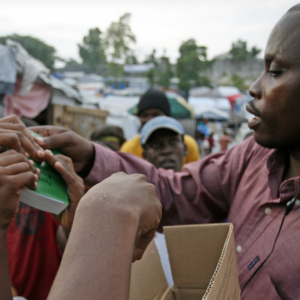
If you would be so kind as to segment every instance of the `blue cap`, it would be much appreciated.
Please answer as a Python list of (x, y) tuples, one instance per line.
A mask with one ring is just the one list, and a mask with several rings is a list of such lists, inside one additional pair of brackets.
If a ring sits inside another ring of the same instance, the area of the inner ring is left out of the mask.
[(140, 141), (143, 146), (147, 141), (151, 134), (155, 131), (159, 129), (168, 129), (182, 135), (185, 133), (183, 126), (175, 119), (170, 117), (164, 116), (160, 116), (154, 118), (149, 121), (143, 126), (141, 130)]

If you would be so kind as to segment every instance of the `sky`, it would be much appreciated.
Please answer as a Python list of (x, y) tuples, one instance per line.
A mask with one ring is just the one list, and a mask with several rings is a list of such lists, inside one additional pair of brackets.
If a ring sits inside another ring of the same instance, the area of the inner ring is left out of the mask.
[(16, 33), (22, 35), (30, 35), (38, 38), (57, 49), (57, 55), (66, 59), (72, 58), (80, 61), (77, 44), (82, 42), (83, 36), (87, 34), (90, 28), (98, 27), (104, 32), (113, 21), (117, 21), (124, 13), (131, 13), (130, 27), (137, 38), (137, 43), (132, 45), (138, 58), (142, 60), (156, 48), (158, 56), (165, 53), (174, 63), (178, 57), (181, 43), (191, 38), (195, 39), (199, 45), (208, 47), (208, 58), (212, 58), (217, 55), (225, 53), (230, 50), (232, 42), (242, 39), (248, 42), (249, 47), (255, 46), (264, 50), (269, 34), (276, 23), (287, 10), (298, 2), (297, 1), (287, 0), (225, 0), (109, 0), (105, 1), (101, 0), (52, 0), (48, 1), (38, 0), (14, 0), (6, 1), (2, 0), (0, 12), (0, 36)]

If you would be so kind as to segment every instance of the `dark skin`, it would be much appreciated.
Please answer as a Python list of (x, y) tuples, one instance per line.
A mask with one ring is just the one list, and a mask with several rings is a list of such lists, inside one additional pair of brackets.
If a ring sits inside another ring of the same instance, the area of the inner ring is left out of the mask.
[(249, 122), (249, 127), (254, 128), (254, 137), (256, 141), (264, 147), (273, 148), (287, 148), (290, 155), (289, 162), (283, 179), (289, 179), (300, 175), (300, 144), (299, 140), (300, 132), (300, 119), (299, 115), (300, 107), (300, 58), (299, 54), (300, 48), (300, 11), (294, 11), (286, 14), (276, 25), (270, 35), (267, 45), (265, 55), (265, 70), (263, 73), (250, 88), (250, 94), (254, 97), (254, 101), (247, 106), (248, 111), (256, 115), (255, 119)]
[(172, 169), (176, 172), (180, 171), (183, 161), (183, 159), (186, 154), (186, 147), (183, 141), (183, 137), (175, 132), (171, 130), (165, 129), (159, 129), (152, 133), (144, 147), (143, 157), (150, 162), (157, 168)]
[(150, 120), (158, 116), (165, 116), (165, 113), (159, 109), (153, 108), (149, 109), (147, 109), (141, 112), (138, 116), (141, 122), (142, 127)]

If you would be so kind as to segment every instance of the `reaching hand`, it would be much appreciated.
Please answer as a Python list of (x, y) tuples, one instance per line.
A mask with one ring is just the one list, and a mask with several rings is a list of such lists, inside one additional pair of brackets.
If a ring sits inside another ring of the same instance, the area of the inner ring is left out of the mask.
[(80, 200), (84, 194), (84, 185), (83, 181), (76, 173), (74, 169), (72, 161), (70, 158), (63, 155), (56, 155), (54, 156), (50, 150), (45, 150), (45, 160), (57, 170), (61, 175), (65, 181), (67, 185), (67, 189), (69, 198), (69, 205), (62, 213), (57, 216), (54, 216), (62, 226), (65, 230), (66, 234), (68, 235), (72, 227), (74, 217), (77, 206)]
[(35, 138), (35, 140), (39, 145), (45, 149), (51, 149), (56, 148), (66, 155), (72, 159), (76, 173), (81, 172), (87, 168), (92, 168), (94, 161), (93, 162), (94, 154), (94, 147), (92, 143), (70, 130), (65, 128), (52, 126), (40, 126), (38, 127), (32, 127), (29, 129), (43, 136), (43, 138)]
[(35, 142), (34, 138), (24, 124), (20, 120), (19, 118), (13, 115), (0, 119), (0, 134), (2, 139), (1, 142), (1, 150), (3, 146), (8, 147), (14, 150), (27, 156), (29, 156), (38, 161), (40, 161), (40, 158), (43, 154), (43, 149)]
[[(10, 150), (0, 154), (0, 228), (7, 228), (17, 213), (18, 211), (20, 194), (25, 185), (26, 186), (34, 190), (37, 186), (38, 175), (34, 174), (33, 170), (36, 171), (33, 167), (31, 162), (22, 154), (18, 153), (14, 150)], [(0, 144), (2, 137), (0, 134)]]

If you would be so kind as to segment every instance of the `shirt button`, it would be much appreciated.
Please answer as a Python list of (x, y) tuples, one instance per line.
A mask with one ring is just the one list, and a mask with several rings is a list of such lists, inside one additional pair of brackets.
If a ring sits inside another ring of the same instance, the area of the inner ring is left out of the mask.
[(268, 215), (270, 215), (272, 211), (271, 208), (266, 208), (265, 210), (265, 214)]
[(295, 205), (298, 206), (300, 205), (300, 200), (298, 198), (295, 202)]
[(242, 248), (239, 244), (236, 248), (237, 253), (241, 253), (242, 252)]

